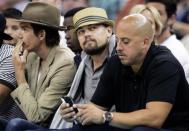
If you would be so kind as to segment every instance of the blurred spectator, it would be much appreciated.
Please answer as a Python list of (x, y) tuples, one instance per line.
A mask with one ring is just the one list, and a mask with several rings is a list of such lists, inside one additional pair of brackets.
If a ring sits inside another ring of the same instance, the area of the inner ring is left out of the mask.
[(121, 18), (122, 19), (124, 16), (128, 15), (130, 10), (134, 5), (139, 4), (143, 4), (144, 2), (144, 0), (127, 0), (124, 5), (124, 6), (120, 12), (118, 14), (116, 18), (115, 27)]
[(16, 20), (19, 19), (21, 16), (22, 14), (23, 13), (18, 10), (14, 8), (9, 8), (5, 10), (3, 12), (6, 19), (6, 24), (5, 33), (9, 34), (13, 39), (8, 41), (7, 40), (3, 41), (7, 44), (16, 45), (20, 38), (19, 37), (21, 29), (20, 25), (19, 24), (21, 23)]
[(25, 118), (25, 116), (24, 114), (17, 105), (14, 101), (10, 95), (11, 91), (14, 91), (12, 90), (16, 89), (17, 83), (16, 84), (15, 72), (14, 67), (12, 63), (12, 54), (14, 47), (14, 46), (6, 44), (3, 43), (3, 40), (10, 40), (12, 39), (8, 34), (4, 33), (4, 30), (6, 26), (6, 22), (4, 17), (3, 14), (0, 14), (0, 130), (1, 130), (5, 127), (5, 123), (11, 119), (16, 117), (21, 118)]
[(10, 8), (15, 8), (21, 11), (23, 11), (23, 10), (27, 4), (28, 4), (29, 0), (0, 0), (0, 11)]
[(123, 5), (124, 0), (107, 0), (109, 1), (105, 0), (89, 0), (89, 4), (90, 6), (99, 7), (105, 9), (109, 18), (113, 20), (115, 20), (117, 13), (119, 12)]
[(14, 0), (16, 1), (13, 6), (15, 8), (21, 11), (22, 13), (24, 9), (29, 2), (29, 0)]
[(186, 35), (189, 34), (189, 0), (181, 0), (178, 4), (177, 8), (178, 8), (177, 14), (176, 19), (177, 17), (177, 20), (173, 26), (173, 31), (178, 35), (176, 36), (180, 39)]
[(170, 49), (173, 54), (178, 60), (182, 66), (184, 70), (187, 81), (189, 82), (189, 54), (183, 45), (180, 40), (177, 39), (175, 34), (171, 34), (171, 30), (173, 25), (174, 24), (176, 19), (175, 20), (176, 13), (177, 1), (175, 0), (145, 0), (145, 1), (148, 6), (152, 6), (156, 8), (159, 12), (161, 17), (161, 21), (163, 25), (163, 28), (161, 34), (155, 38), (156, 45), (157, 44), (158, 44), (162, 46), (166, 46), (169, 50)]
[(163, 26), (162, 24), (160, 15), (157, 9), (151, 6), (149, 6), (142, 4), (138, 4), (134, 6), (133, 7), (130, 11), (129, 14), (134, 14), (138, 13), (142, 14), (152, 23), (152, 27), (153, 27), (155, 33), (154, 35), (155, 37), (159, 36), (162, 31), (162, 26)]
[(189, 0), (182, 0), (178, 3), (177, 8), (177, 17), (176, 15), (177, 20), (185, 23), (189, 23)]
[(82, 53), (82, 48), (80, 46), (76, 33), (74, 30), (73, 16), (76, 14), (74, 13), (76, 13), (82, 9), (86, 8), (84, 7), (77, 7), (75, 8), (74, 8), (65, 13), (64, 18), (65, 18), (64, 20), (64, 24), (67, 28), (66, 32), (65, 30), (66, 36), (65, 35), (66, 41), (66, 43), (69, 48), (74, 52), (76, 56), (75, 55), (74, 59), (75, 62), (77, 69), (81, 61), (81, 57), (83, 57), (80, 55), (85, 53)]
[(87, 7), (88, 5), (88, 0), (62, 0), (62, 7), (63, 7), (61, 11), (62, 13), (63, 14), (64, 14), (69, 10), (73, 8), (80, 7)]
[(2, 11), (8, 8), (9, 8), (9, 4), (8, 4), (7, 0), (0, 0), (0, 11)]

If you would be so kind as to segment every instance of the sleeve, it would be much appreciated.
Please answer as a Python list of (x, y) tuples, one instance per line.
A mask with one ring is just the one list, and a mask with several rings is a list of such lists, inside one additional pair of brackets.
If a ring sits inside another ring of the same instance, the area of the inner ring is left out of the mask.
[(115, 61), (112, 59), (110, 59), (107, 64), (100, 79), (100, 81), (94, 94), (91, 100), (91, 102), (95, 104), (109, 109), (110, 108), (111, 108), (114, 103), (114, 96), (113, 98), (114, 94), (113, 92), (114, 88), (114, 78), (115, 74), (114, 73), (116, 72), (114, 66)]
[(160, 101), (167, 102), (173, 104), (175, 101), (177, 89), (179, 85), (179, 80), (180, 82), (181, 77), (179, 69), (177, 65), (170, 62), (163, 62), (163, 63), (156, 65), (155, 69), (152, 70), (149, 76), (149, 84), (147, 98), (147, 102), (152, 101)]
[[(49, 79), (45, 82), (42, 84), (45, 84), (45, 87), (39, 87), (41, 88), (45, 88), (41, 94), (37, 93), (40, 89), (35, 90), (35, 96), (34, 94), (27, 83), (19, 85), (11, 94), (11, 95), (22, 110), (26, 116), (28, 120), (37, 123), (46, 121), (49, 117), (49, 116), (53, 114), (59, 105), (60, 103), (60, 98), (65, 95), (66, 95), (70, 87), (74, 77), (76, 69), (73, 60), (70, 60), (71, 58), (70, 56), (68, 60), (64, 59), (63, 64), (58, 68), (54, 70), (53, 75), (51, 75)], [(59, 61), (61, 60), (63, 59), (59, 59)]]
[(14, 90), (16, 86), (16, 81), (14, 67), (12, 63), (12, 55), (8, 55), (10, 56), (6, 56), (6, 58), (2, 58), (4, 59), (0, 62), (0, 83), (7, 86), (8, 87), (12, 90)]

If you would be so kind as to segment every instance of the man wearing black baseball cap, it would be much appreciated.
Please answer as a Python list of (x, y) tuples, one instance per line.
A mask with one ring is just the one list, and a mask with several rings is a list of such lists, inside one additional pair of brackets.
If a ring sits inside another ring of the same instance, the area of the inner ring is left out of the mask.
[[(8, 44), (4, 44), (3, 41), (4, 40), (10, 40), (13, 38), (4, 32), (6, 25), (6, 21), (3, 14), (1, 12), (0, 15), (0, 118), (4, 120), (5, 121), (11, 119), (11, 116), (14, 115), (15, 117), (24, 118), (26, 117), (16, 104), (10, 95), (11, 91), (15, 89), (16, 87), (16, 83), (15, 72), (14, 67), (12, 61), (12, 55), (14, 47), (14, 46)], [(3, 127), (3, 122), (0, 122), (0, 127)]]
[(2, 13), (0, 13), (0, 42), (2, 45), (2, 40), (10, 40), (13, 38), (7, 34), (4, 33), (4, 32), (6, 25), (6, 21)]

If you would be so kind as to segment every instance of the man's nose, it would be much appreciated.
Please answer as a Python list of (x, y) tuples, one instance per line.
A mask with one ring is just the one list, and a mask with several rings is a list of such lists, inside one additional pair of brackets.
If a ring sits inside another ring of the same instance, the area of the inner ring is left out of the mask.
[(122, 49), (121, 42), (119, 40), (117, 43), (116, 50), (118, 51)]
[(21, 31), (23, 30), (19, 31), (18, 37), (20, 38), (18, 39), (23, 39), (23, 31)]

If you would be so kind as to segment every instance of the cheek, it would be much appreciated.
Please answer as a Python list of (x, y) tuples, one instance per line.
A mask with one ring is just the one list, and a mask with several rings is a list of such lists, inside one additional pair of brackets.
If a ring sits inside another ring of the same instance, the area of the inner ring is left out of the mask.
[(83, 45), (84, 39), (83, 37), (79, 37), (77, 38), (82, 49), (83, 49)]
[(12, 31), (12, 37), (17, 38), (19, 37), (19, 32), (17, 31)]
[(105, 38), (101, 39), (100, 38), (99, 43), (97, 39), (97, 44), (98, 42), (101, 46), (102, 45), (106, 44), (108, 40), (107, 41), (107, 37)]
[(94, 38), (99, 46), (106, 44), (108, 40), (108, 36), (105, 34), (95, 34)]
[(25, 43), (26, 41), (26, 44), (31, 42), (35, 40), (34, 39), (33, 36), (31, 36), (26, 33), (22, 34), (23, 37), (22, 38)]

